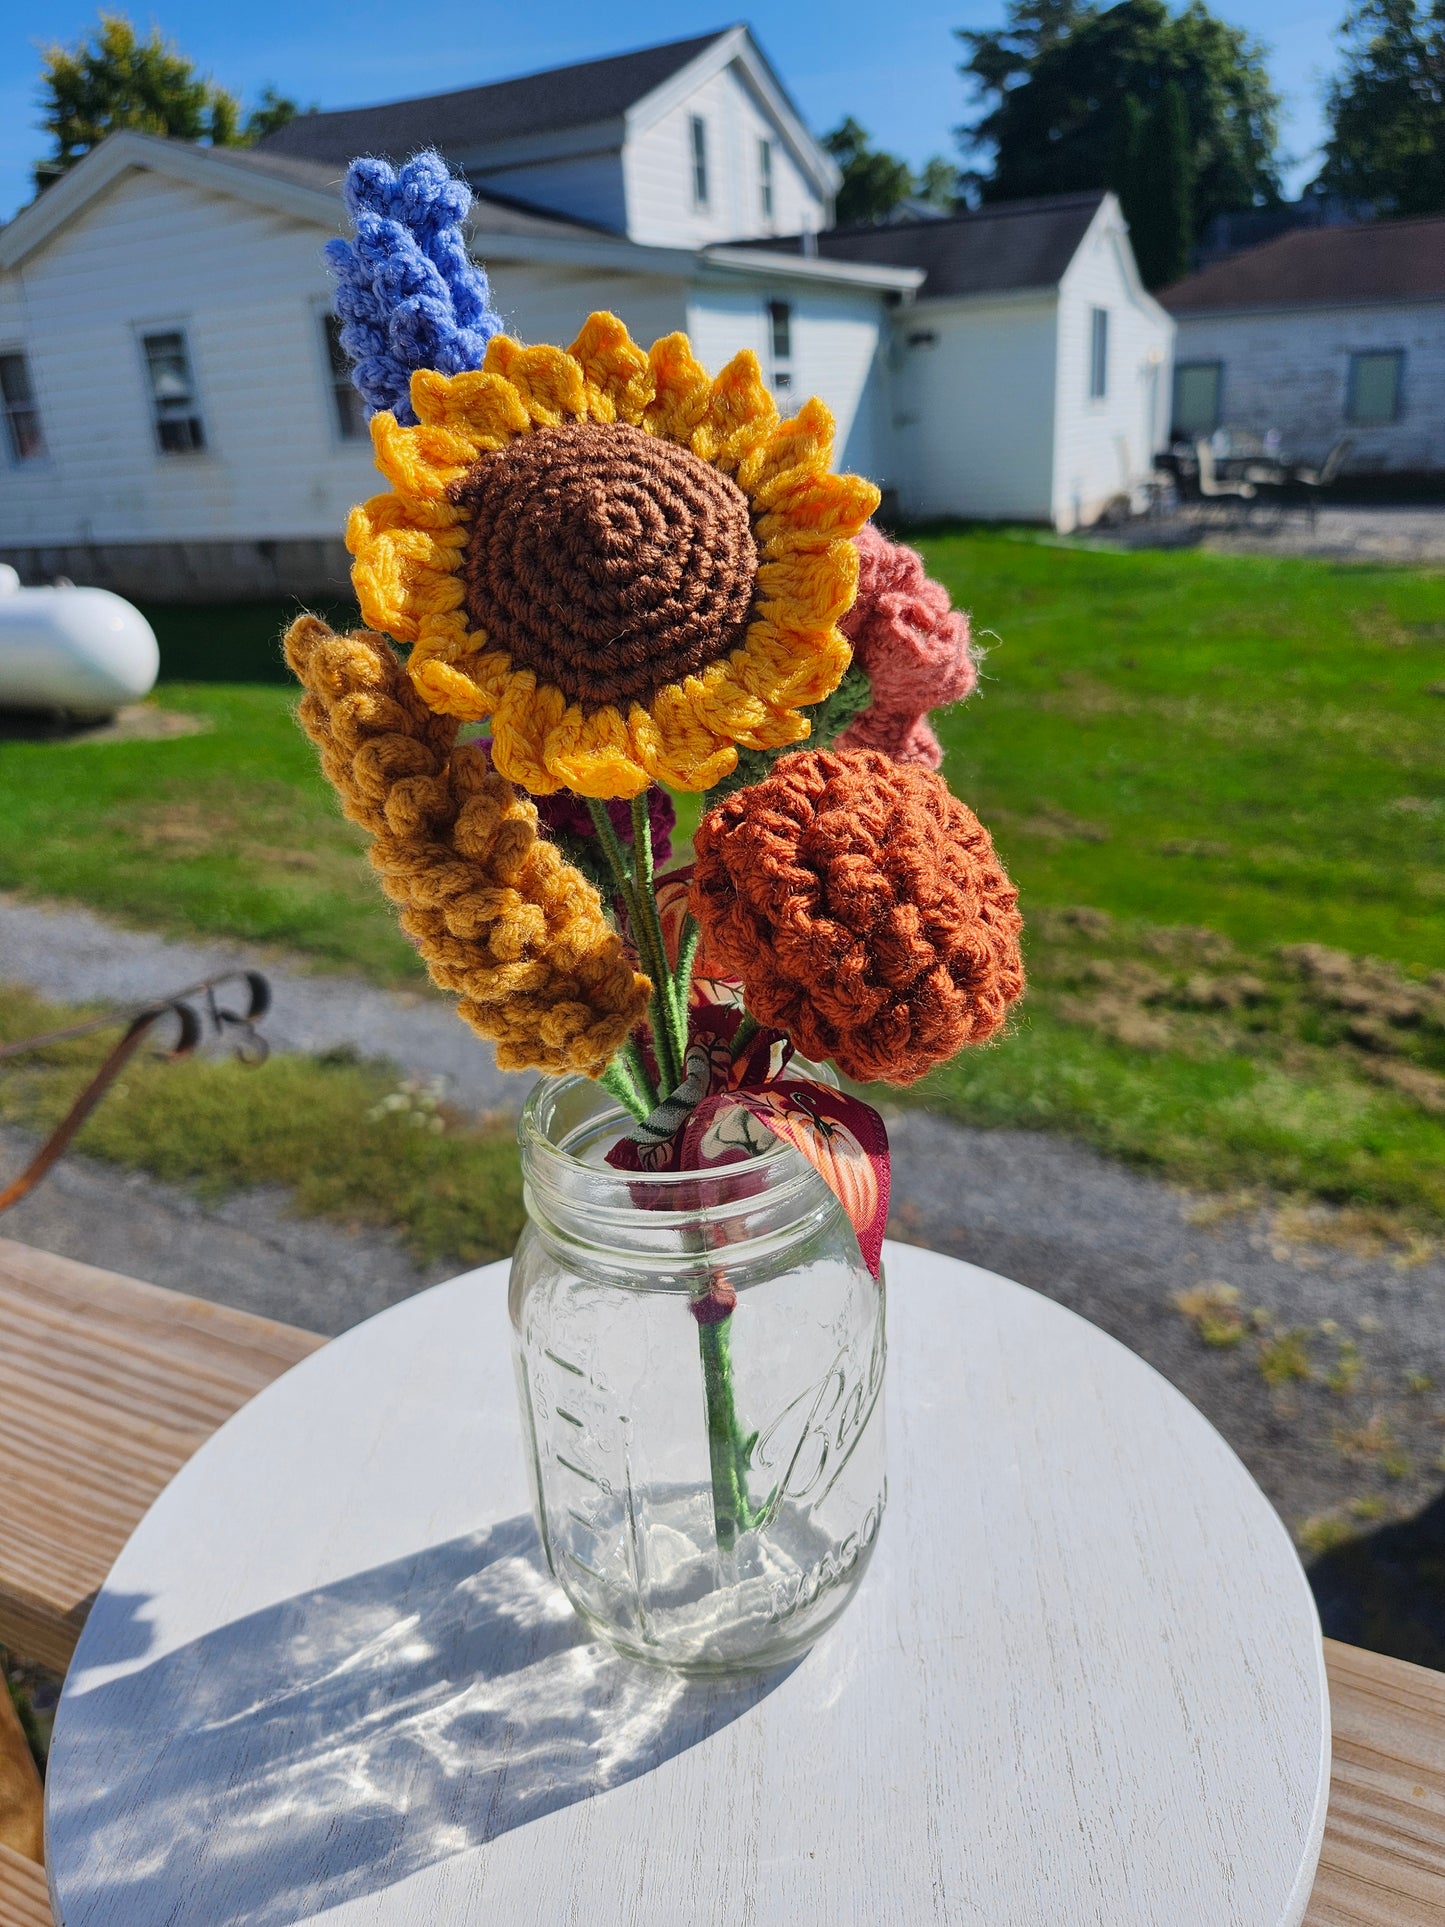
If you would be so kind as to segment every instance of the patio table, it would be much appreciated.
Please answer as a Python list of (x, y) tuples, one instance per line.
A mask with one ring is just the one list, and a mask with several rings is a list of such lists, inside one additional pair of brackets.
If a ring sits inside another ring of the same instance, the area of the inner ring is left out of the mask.
[(694, 1923), (970, 1923), (983, 1927), (1299, 1927), (1319, 1852), (1329, 1775), (1328, 1708), (1318, 1620), (1285, 1529), (1229, 1448), (1190, 1404), (1130, 1352), (1071, 1313), (1009, 1281), (918, 1248), (888, 1246), (890, 1501), (874, 1562), (849, 1613), (796, 1665), (742, 1681), (686, 1681), (624, 1661), (590, 1638), (546, 1575), (529, 1510), (510, 1368), (505, 1263), (470, 1273), (392, 1308), (302, 1361), (230, 1419), (177, 1475), (128, 1542), (89, 1615), (58, 1712), (48, 1784), (49, 1882), (61, 1927), (283, 1927), (324, 1917), (334, 1927), (435, 1927), (437, 1922), (672, 1927)]

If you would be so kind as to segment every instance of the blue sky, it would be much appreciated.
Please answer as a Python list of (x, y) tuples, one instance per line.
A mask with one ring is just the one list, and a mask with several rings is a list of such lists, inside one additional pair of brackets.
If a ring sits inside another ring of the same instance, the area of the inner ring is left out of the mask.
[[(759, 0), (745, 13), (733, 0), (632, 0), (627, 6), (556, 0), (500, 5), (494, 0), (428, 0), (413, 9), (391, 0), (246, 0), (245, 6), (221, 6), (214, 0), (133, 0), (128, 11), (141, 23), (153, 18), (203, 69), (250, 100), (267, 81), (307, 103), (336, 107), (453, 88), (695, 34), (746, 17), (811, 124), (822, 132), (851, 111), (881, 144), (920, 166), (933, 152), (955, 155), (950, 131), (966, 110), (952, 28), (996, 23), (1003, 10), (999, 0)], [(1292, 187), (1308, 179), (1321, 133), (1320, 96), (1334, 53), (1333, 34), (1346, 0), (1214, 0), (1215, 11), (1248, 27), (1273, 48), (1272, 71), (1289, 107), (1284, 146), (1299, 160), (1289, 176)], [(46, 145), (36, 127), (37, 43), (76, 40), (94, 20), (96, 8), (68, 0), (0, 0), (0, 220), (30, 197), (29, 169)], [(419, 27), (408, 39), (398, 25), (410, 16)]]

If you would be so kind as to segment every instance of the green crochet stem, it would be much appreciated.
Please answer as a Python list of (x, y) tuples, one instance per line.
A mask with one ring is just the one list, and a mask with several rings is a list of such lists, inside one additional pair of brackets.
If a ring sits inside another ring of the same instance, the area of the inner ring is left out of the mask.
[[(654, 1045), (666, 1096), (681, 1083), (687, 1047), (691, 979), (701, 933), (690, 916), (684, 923), (677, 968), (669, 968), (656, 898), (650, 816), (645, 793), (632, 801), (633, 859), (631, 867), (604, 804), (587, 798), (587, 805), (618, 894), (626, 908), (641, 959), (653, 981), (650, 1015)], [(737, 1415), (731, 1353), (731, 1315), (697, 1327), (703, 1376), (715, 1536), (720, 1552), (732, 1552), (740, 1534), (752, 1528), (758, 1517), (748, 1498), (748, 1466), (757, 1434), (745, 1437)], [(658, 1098), (635, 1040), (629, 1039), (600, 1080), (639, 1120), (655, 1107)], [(685, 1232), (685, 1241), (701, 1255), (707, 1254), (706, 1229)]]
[(715, 1534), (720, 1551), (733, 1551), (739, 1534), (754, 1525), (757, 1515), (749, 1503), (747, 1479), (749, 1461), (756, 1434), (745, 1439), (736, 1413), (730, 1344), (731, 1313), (721, 1321), (697, 1326), (704, 1380)]

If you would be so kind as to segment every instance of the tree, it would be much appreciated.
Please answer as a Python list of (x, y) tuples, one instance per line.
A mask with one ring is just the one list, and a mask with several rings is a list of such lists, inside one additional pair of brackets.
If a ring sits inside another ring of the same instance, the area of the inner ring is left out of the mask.
[(1148, 288), (1157, 288), (1179, 278), (1188, 270), (1194, 233), (1191, 146), (1187, 100), (1178, 81), (1170, 80), (1150, 112), (1134, 96), (1126, 96), (1121, 106), (1115, 170), (1109, 181), (1120, 199), (1141, 277)]
[(223, 146), (249, 143), (295, 116), (296, 104), (265, 88), (259, 105), (243, 123), (239, 99), (206, 76), (154, 26), (143, 40), (125, 14), (101, 12), (95, 30), (71, 47), (53, 44), (43, 51), (41, 82), (42, 126), (54, 141), (54, 151), (34, 169), (37, 187), (45, 188), (110, 133), (127, 128), (162, 136)]
[(1445, 211), (1445, 0), (1366, 0), (1349, 11), (1341, 28), (1345, 66), (1330, 88), (1327, 105), (1330, 133), (1318, 186), (1347, 200), (1370, 203), (1388, 214), (1415, 215)]
[(957, 168), (939, 155), (928, 160), (921, 176), (915, 177), (907, 162), (887, 152), (872, 148), (867, 131), (850, 115), (821, 142), (842, 169), (843, 179), (835, 205), (835, 219), (842, 226), (882, 221), (909, 199), (918, 199), (941, 208), (953, 207), (958, 197)]
[(1160, 113), (1172, 83), (1182, 96), (1186, 141), (1185, 164), (1169, 191), (1177, 209), (1190, 199), (1189, 244), (1217, 212), (1273, 203), (1280, 197), (1277, 149), (1279, 100), (1269, 81), (1263, 47), (1244, 31), (1216, 18), (1202, 0), (1191, 0), (1177, 15), (1161, 0), (1129, 0), (1103, 9), (1087, 0), (1007, 0), (1005, 25), (998, 30), (960, 30), (969, 57), (960, 70), (979, 96), (979, 117), (958, 131), (964, 146), (991, 163), (966, 175), (986, 201), (1097, 188), (1120, 180), (1121, 157), (1135, 138), (1139, 175), (1148, 170), (1149, 155), (1174, 154), (1179, 108)]
[(821, 143), (840, 166), (843, 178), (835, 203), (835, 220), (845, 226), (882, 220), (908, 198), (912, 190), (912, 173), (907, 163), (890, 154), (872, 148), (866, 131), (850, 114)]

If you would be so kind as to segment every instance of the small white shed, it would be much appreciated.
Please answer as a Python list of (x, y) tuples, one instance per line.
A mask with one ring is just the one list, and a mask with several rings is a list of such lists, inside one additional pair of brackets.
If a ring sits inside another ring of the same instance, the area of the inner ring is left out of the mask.
[(952, 217), (825, 232), (815, 238), (822, 259), (913, 266), (926, 274), (915, 302), (894, 312), (891, 343), (893, 470), (899, 477), (899, 510), (909, 519), (960, 517), (1050, 522), (1063, 531), (1088, 524), (1142, 482), (1167, 432), (1174, 322), (1139, 280), (1119, 203), (1110, 193), (1093, 192), (992, 205)]

